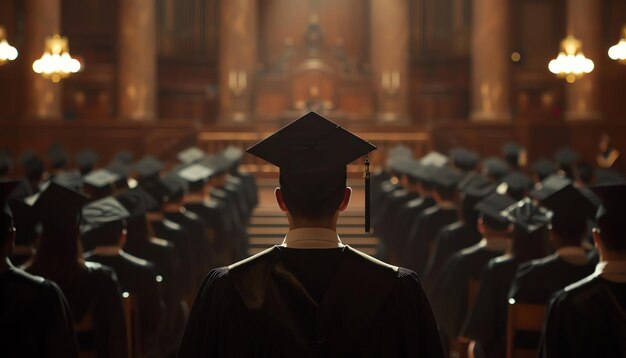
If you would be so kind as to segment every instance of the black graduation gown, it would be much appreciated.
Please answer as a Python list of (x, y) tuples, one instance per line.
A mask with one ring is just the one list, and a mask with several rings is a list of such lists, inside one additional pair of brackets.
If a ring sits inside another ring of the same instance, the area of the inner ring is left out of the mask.
[(213, 252), (212, 251), (207, 224), (195, 213), (187, 210), (183, 208), (181, 211), (164, 213), (164, 218), (180, 225), (189, 233), (189, 241), (192, 252), (192, 259), (194, 267), (193, 278), (194, 288), (200, 285), (205, 275), (211, 266)]
[(580, 265), (571, 264), (555, 254), (541, 259), (531, 261), (521, 265), (514, 279), (509, 292), (509, 297), (520, 303), (537, 304), (545, 305), (552, 294), (579, 280), (583, 279), (593, 273), (595, 269), (595, 263), (590, 261), (586, 264)]
[(435, 205), (435, 202), (433, 198), (429, 196), (422, 196), (420, 197), (409, 201), (402, 206), (397, 215), (393, 225), (394, 235), (388, 240), (389, 250), (399, 257), (408, 240), (411, 229), (416, 222), (422, 212), (426, 209)]
[(392, 195), (387, 202), (387, 208), (382, 214), (380, 221), (378, 236), (382, 238), (386, 242), (390, 241), (395, 235), (395, 228), (393, 225), (398, 214), (406, 203), (420, 196), (416, 193), (408, 192), (405, 190), (396, 190)]
[(421, 288), (416, 274), (403, 268), (398, 269), (379, 262), (348, 247), (333, 249), (295, 249), (275, 247), (240, 263), (211, 271), (204, 283), (192, 311), (178, 357), (374, 357), (442, 357), (442, 351), (435, 322), (427, 299)]
[(434, 286), (430, 296), (433, 303), (433, 310), (442, 331), (442, 336), (446, 339), (452, 339), (458, 336), (468, 312), (468, 290), (470, 279), (479, 280), (482, 273), (489, 260), (495, 257), (502, 255), (503, 251), (492, 251), (478, 244), (462, 250), (453, 255), (445, 265), (440, 279)]
[(441, 229), (445, 226), (457, 221), (458, 217), (456, 208), (442, 208), (438, 206), (434, 206), (423, 211), (409, 233), (409, 239), (405, 246), (402, 264), (421, 275), (424, 271), (425, 267), (436, 237)]
[(175, 292), (179, 293), (181, 297), (192, 290), (194, 281), (193, 273), (198, 271), (197, 262), (193, 259), (193, 253), (188, 231), (184, 230), (182, 226), (178, 223), (165, 219), (152, 221), (151, 224), (155, 236), (164, 239), (173, 244), (174, 251), (176, 256), (177, 268), (173, 274), (171, 281), (173, 286), (175, 286)]
[(484, 272), (481, 277), (479, 290), (473, 306), (469, 313), (463, 329), (461, 335), (477, 341), (484, 356), (496, 358), (505, 356), (506, 342), (506, 329), (508, 310), (508, 293), (511, 282), (520, 263), (511, 256), (501, 256), (490, 260)]
[(11, 267), (8, 271), (0, 274), (0, 356), (8, 358), (19, 357), (51, 357), (55, 358), (78, 357), (78, 349), (73, 327), (73, 321), (71, 311), (65, 298), (58, 286), (51, 281), (27, 273), (19, 269)]
[(458, 251), (476, 244), (481, 240), (482, 236), (478, 230), (475, 223), (470, 224), (460, 221), (454, 223), (443, 227), (439, 232), (435, 240), (432, 252), (428, 260), (423, 276), (424, 285), (427, 291), (430, 291), (435, 282), (439, 279), (443, 267), (449, 258)]
[(557, 357), (586, 357), (621, 358), (626, 357), (626, 283), (619, 283), (611, 282), (599, 276), (592, 275), (571, 285), (554, 295), (549, 306), (540, 347), (540, 357), (548, 358)]
[(86, 252), (85, 256), (87, 260), (100, 263), (114, 269), (117, 275), (123, 292), (128, 292), (134, 296), (137, 301), (137, 306), (139, 311), (139, 315), (141, 334), (141, 342), (145, 354), (155, 353), (158, 349), (158, 337), (164, 317), (164, 307), (163, 296), (161, 288), (155, 279), (156, 275), (154, 265), (144, 260), (135, 257), (124, 252), (117, 255), (108, 256), (102, 255), (97, 255), (90, 252)]

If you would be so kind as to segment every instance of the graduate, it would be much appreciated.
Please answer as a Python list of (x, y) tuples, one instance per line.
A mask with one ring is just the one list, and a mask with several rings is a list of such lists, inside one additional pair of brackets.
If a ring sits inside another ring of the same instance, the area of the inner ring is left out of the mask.
[(461, 195), (461, 204), (459, 208), (459, 221), (442, 228), (437, 236), (423, 276), (425, 288), (429, 291), (439, 279), (442, 269), (449, 258), (458, 251), (476, 244), (482, 239), (482, 235), (478, 229), (477, 223), (479, 215), (475, 207), (477, 203), (495, 191), (495, 186), (486, 178), (481, 175), (477, 174), (464, 184)]
[(280, 168), (280, 187), (276, 189), (276, 200), (287, 216), (290, 226), (283, 243), (241, 262), (210, 271), (198, 295), (187, 326), (179, 357), (233, 357), (256, 356), (291, 357), (341, 356), (418, 357), (441, 357), (442, 353), (436, 325), (428, 301), (414, 272), (382, 263), (343, 244), (336, 232), (337, 218), (349, 203), (351, 190), (346, 184), (346, 165), (372, 151), (375, 147), (315, 113), (310, 112), (248, 150), (251, 154), (261, 157)]
[(95, 351), (98, 357), (118, 357), (126, 354), (127, 348), (125, 324), (120, 287), (116, 276), (112, 269), (93, 262), (86, 262), (83, 258), (79, 238), (79, 220), (82, 207), (87, 201), (87, 197), (52, 181), (40, 195), (34, 205), (35, 212), (42, 225), (42, 232), (37, 251), (32, 261), (27, 264), (26, 269), (30, 273), (42, 276), (52, 280), (59, 285), (67, 299), (73, 315), (74, 325), (89, 320), (93, 320), (93, 330), (76, 332), (80, 351)]
[(131, 216), (127, 209), (113, 197), (108, 197), (89, 204), (83, 211), (83, 215), (86, 225), (83, 235), (89, 237), (96, 247), (84, 255), (88, 261), (100, 263), (114, 269), (118, 277), (122, 291), (128, 293), (137, 301), (140, 336), (138, 340), (140, 346), (139, 351), (145, 355), (157, 354), (159, 348), (158, 335), (161, 329), (164, 318), (164, 306), (162, 289), (157, 281), (157, 275), (153, 264), (147, 261), (131, 255), (122, 250), (126, 238), (124, 232), (125, 220)]
[(509, 297), (518, 303), (539, 304), (544, 305), (548, 303), (548, 298), (555, 292), (591, 274), (595, 266), (582, 246), (587, 230), (587, 218), (593, 210), (593, 206), (581, 192), (566, 178), (554, 176), (544, 181), (541, 187), (533, 192), (532, 196), (554, 212), (552, 220), (550, 234), (550, 243), (555, 254), (521, 265), (511, 286)]
[(540, 347), (540, 356), (548, 358), (555, 357), (626, 357), (626, 239), (626, 222), (623, 217), (626, 210), (626, 184), (598, 186), (594, 189), (600, 196), (603, 204), (597, 213), (597, 227), (594, 231), (594, 242), (598, 249), (601, 261), (597, 266), (595, 273), (569, 286), (554, 295), (549, 306)]
[(434, 285), (431, 296), (434, 310), (445, 344), (450, 340), (454, 342), (459, 335), (468, 310), (470, 282), (478, 283), (483, 270), (491, 258), (503, 255), (510, 248), (511, 242), (509, 235), (510, 231), (509, 222), (500, 215), (501, 211), (515, 203), (510, 197), (496, 193), (494, 193), (477, 203), (476, 208), (480, 214), (478, 225), (483, 238), (479, 243), (456, 253), (446, 262), (440, 278)]
[(549, 209), (535, 205), (530, 198), (526, 198), (505, 209), (501, 214), (514, 226), (512, 245), (510, 249), (503, 255), (490, 260), (481, 276), (479, 289), (473, 305), (467, 316), (461, 336), (466, 337), (476, 342), (474, 348), (477, 356), (486, 357), (505, 357), (506, 339), (506, 329), (508, 309), (508, 293), (510, 285), (519, 264), (545, 255), (547, 251), (547, 229), (553, 214)]
[(463, 177), (462, 173), (448, 166), (443, 166), (433, 173), (432, 179), (434, 184), (434, 191), (433, 195), (436, 205), (424, 210), (419, 217), (411, 229), (409, 234), (408, 241), (403, 250), (404, 254), (401, 262), (406, 266), (421, 274), (425, 271), (428, 258), (433, 249), (435, 240), (440, 230), (447, 225), (454, 223), (458, 220), (458, 213), (455, 200), (456, 190), (457, 185)]
[(15, 228), (13, 226), (11, 211), (6, 207), (6, 202), (19, 182), (12, 181), (0, 181), (0, 188), (0, 345), (3, 357), (53, 357), (57, 358), (68, 357), (78, 357), (78, 349), (74, 332), (72, 314), (68, 304), (60, 288), (53, 282), (38, 276), (31, 275), (15, 267), (9, 259), (14, 243)]

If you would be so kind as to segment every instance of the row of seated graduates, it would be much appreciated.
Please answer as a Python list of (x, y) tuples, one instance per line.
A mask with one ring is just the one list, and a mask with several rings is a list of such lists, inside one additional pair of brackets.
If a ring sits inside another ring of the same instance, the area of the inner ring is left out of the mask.
[[(68, 170), (68, 157), (60, 146), (54, 145), (48, 153), (49, 168), (34, 152), (27, 152), (21, 160), (26, 176), (10, 202), (16, 228), (16, 249), (10, 259), (30, 272), (57, 282), (67, 298), (77, 327), (82, 327), (87, 320), (93, 323), (89, 330), (77, 332), (81, 353), (96, 351), (98, 356), (119, 357), (129, 352), (134, 356), (166, 356), (174, 354), (183, 331), (189, 307), (204, 276), (209, 269), (243, 257), (246, 250), (245, 227), (257, 202), (256, 184), (253, 176), (238, 170), (243, 153), (242, 149), (230, 147), (220, 153), (208, 155), (197, 148), (189, 148), (178, 155), (179, 163), (167, 174), (162, 173), (163, 163), (148, 155), (132, 165), (132, 155), (126, 152), (120, 153), (104, 168), (94, 169), (98, 156), (92, 151), (81, 152), (75, 159), (79, 170)], [(129, 351), (120, 298), (130, 296), (134, 298), (138, 330), (133, 338), (134, 346)], [(3, 177), (11, 176), (11, 160), (5, 155), (0, 161)], [(81, 211), (82, 222), (79, 240), (72, 219)], [(200, 179), (188, 175), (199, 170), (204, 174)]]
[[(591, 228), (599, 200), (588, 187), (592, 183), (620, 182), (624, 178), (615, 169), (595, 168), (578, 160), (579, 155), (569, 147), (556, 152), (554, 160), (542, 159), (533, 163), (531, 177), (524, 173), (525, 150), (515, 143), (509, 143), (503, 147), (503, 158), (492, 157), (481, 160), (477, 153), (461, 148), (451, 150), (448, 157), (434, 151), (417, 160), (408, 148), (399, 146), (391, 150), (384, 170), (372, 174), (372, 207), (374, 232), (382, 241), (386, 257), (391, 263), (410, 268), (418, 273), (431, 301), (439, 326), (446, 353), (459, 352), (464, 356), (469, 349), (475, 356), (504, 357), (507, 340), (507, 316), (509, 300), (518, 304), (546, 305), (551, 294), (593, 273), (598, 256), (591, 244)], [(533, 353), (537, 350), (539, 332), (522, 332), (517, 344)], [(505, 209), (518, 207), (525, 207), (529, 215), (518, 223), (502, 215)], [(540, 215), (545, 210), (550, 214)]]

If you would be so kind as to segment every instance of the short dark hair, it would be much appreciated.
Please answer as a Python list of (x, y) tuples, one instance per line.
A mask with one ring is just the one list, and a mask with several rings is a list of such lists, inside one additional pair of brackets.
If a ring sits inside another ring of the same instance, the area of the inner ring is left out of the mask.
[(597, 224), (600, 229), (601, 239), (605, 247), (610, 251), (623, 253), (626, 252), (626, 240), (623, 239), (626, 237), (626, 224), (621, 216), (622, 215), (612, 215), (608, 214), (602, 216), (597, 220)]
[(482, 219), (484, 225), (488, 227), (490, 229), (496, 231), (503, 231), (507, 230), (510, 224), (506, 221), (503, 221), (495, 219), (488, 215), (486, 215), (480, 214), (480, 218)]
[(308, 196), (298, 196), (296, 192), (297, 188), (292, 188), (288, 181), (284, 179), (282, 173), (279, 178), (279, 182), (284, 203), (291, 214), (297, 217), (302, 217), (312, 219), (319, 219), (333, 216), (343, 201), (345, 193), (347, 178), (345, 171), (342, 180), (343, 185), (337, 185), (329, 194), (322, 197)]
[(565, 217), (560, 218), (557, 213), (553, 218), (551, 223), (552, 231), (558, 235), (561, 240), (568, 244), (571, 244), (576, 246), (580, 244), (587, 233), (587, 222), (585, 218), (573, 219)]

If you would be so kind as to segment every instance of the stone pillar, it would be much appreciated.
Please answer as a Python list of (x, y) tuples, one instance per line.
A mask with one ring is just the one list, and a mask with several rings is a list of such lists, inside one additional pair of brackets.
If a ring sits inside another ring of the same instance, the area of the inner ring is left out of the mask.
[(220, 4), (221, 12), (220, 23), (219, 94), (220, 121), (225, 123), (244, 122), (249, 120), (252, 112), (252, 93), (257, 65), (257, 40), (258, 0), (223, 0)]
[(509, 0), (474, 0), (471, 48), (471, 120), (507, 120), (511, 119), (510, 98), (510, 60), (509, 29), (510, 25)]
[(405, 0), (370, 0), (371, 57), (372, 73), (376, 91), (379, 119), (382, 123), (408, 122), (407, 109), (407, 102), (410, 77), (409, 72), (408, 50), (409, 42), (409, 3)]
[(61, 83), (54, 83), (50, 80), (42, 77), (33, 71), (32, 66), (33, 62), (41, 57), (45, 48), (45, 38), (60, 33), (60, 19), (61, 7), (60, 0), (26, 0), (25, 5), (25, 43), (24, 56), (20, 59), (25, 62), (26, 80), (26, 114), (27, 118), (43, 119), (62, 118)]
[(600, 119), (599, 93), (600, 89), (599, 63), (606, 54), (601, 47), (602, 42), (601, 37), (601, 10), (602, 2), (597, 0), (568, 0), (567, 9), (567, 21), (568, 35), (572, 35), (582, 42), (582, 51), (586, 57), (594, 61), (595, 68), (592, 72), (577, 80), (571, 84), (567, 84), (565, 118), (568, 120), (585, 120)]
[(118, 116), (123, 119), (138, 120), (149, 120), (156, 119), (157, 51), (156, 8), (154, 0), (124, 0), (118, 2), (119, 10), (118, 66), (117, 70), (118, 76)]

